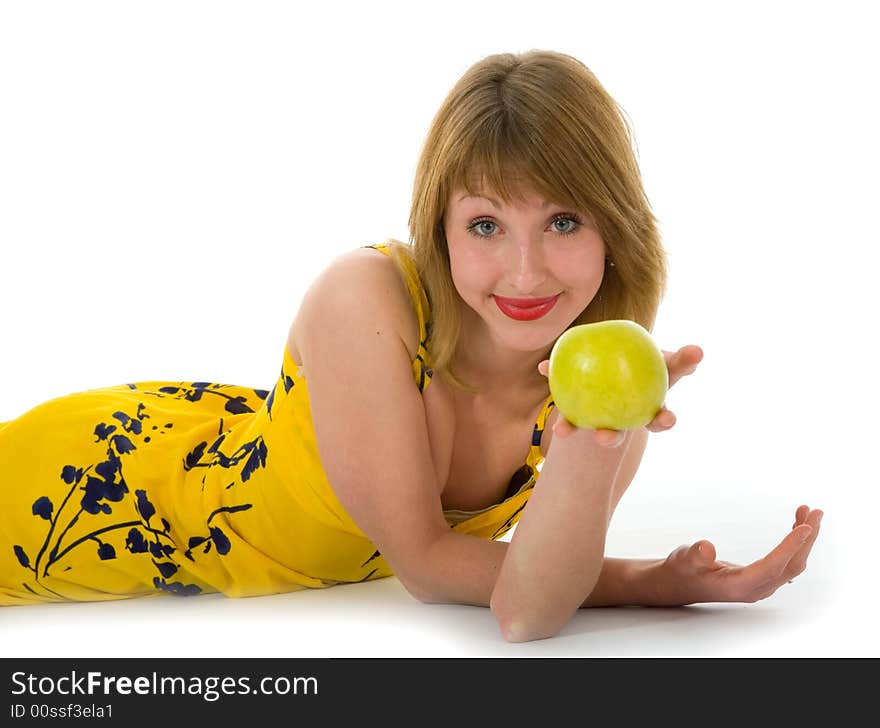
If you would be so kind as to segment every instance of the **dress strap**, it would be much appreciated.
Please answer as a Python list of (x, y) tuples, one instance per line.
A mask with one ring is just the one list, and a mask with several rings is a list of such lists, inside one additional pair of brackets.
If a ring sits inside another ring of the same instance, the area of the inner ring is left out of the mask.
[[(420, 338), (418, 350), (416, 357), (413, 361), (413, 370), (416, 383), (420, 391), (424, 391), (430, 382), (433, 374), (429, 353), (427, 347), (430, 323), (430, 308), (426, 294), (414, 262), (408, 252), (401, 251), (397, 256), (393, 254), (391, 248), (391, 240), (382, 243), (362, 246), (364, 248), (372, 248), (381, 252), (395, 260), (403, 270), (405, 279), (418, 319)], [(405, 246), (398, 244), (398, 249)]]
[(551, 394), (547, 398), (538, 416), (534, 425), (532, 437), (532, 443), (526, 463), (536, 473), (539, 469), (539, 465), (543, 462), (544, 458), (541, 452), (541, 447), (542, 437), (546, 424), (548, 418), (552, 409), (555, 405)]

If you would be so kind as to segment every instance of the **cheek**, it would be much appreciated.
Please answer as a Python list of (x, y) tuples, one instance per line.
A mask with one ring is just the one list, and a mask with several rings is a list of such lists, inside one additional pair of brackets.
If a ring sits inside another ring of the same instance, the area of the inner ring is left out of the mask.
[(600, 246), (592, 246), (588, 248), (572, 251), (558, 257), (554, 262), (553, 269), (558, 280), (568, 289), (591, 295), (597, 292), (602, 282), (605, 267), (604, 248)]
[(484, 255), (478, 255), (468, 251), (467, 246), (457, 246), (451, 241), (449, 245), (450, 261), (450, 268), (454, 284), (460, 295), (465, 299), (471, 299), (482, 296), (483, 292), (491, 288), (495, 283), (497, 276), (496, 266), (492, 260)]
[(459, 260), (452, 264), (451, 271), (454, 285), (460, 296), (466, 301), (473, 302), (483, 297), (485, 291), (492, 286), (485, 272), (475, 266), (469, 265), (464, 261)]

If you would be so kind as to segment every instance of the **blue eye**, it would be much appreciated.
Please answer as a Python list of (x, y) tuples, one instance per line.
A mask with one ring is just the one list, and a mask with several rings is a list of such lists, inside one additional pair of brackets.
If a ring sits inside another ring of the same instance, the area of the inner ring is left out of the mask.
[(491, 230), (487, 231), (485, 227), (481, 226), (496, 226), (496, 223), (490, 220), (479, 220), (474, 223), (467, 229), (471, 230), (475, 234), (479, 235), (481, 233), (476, 232), (477, 228), (481, 228), (481, 232), (486, 233), (482, 237), (487, 237), (491, 235)]
[[(565, 230), (555, 230), (561, 235), (571, 235), (577, 232), (583, 224), (581, 219), (576, 213), (560, 213), (551, 220), (551, 226), (560, 221), (570, 223), (570, 227)], [(491, 232), (486, 232), (485, 227), (482, 233), (478, 230), (482, 225), (498, 226), (491, 218), (478, 218), (471, 223), (467, 228), (468, 233), (479, 239), (486, 239), (491, 237)]]

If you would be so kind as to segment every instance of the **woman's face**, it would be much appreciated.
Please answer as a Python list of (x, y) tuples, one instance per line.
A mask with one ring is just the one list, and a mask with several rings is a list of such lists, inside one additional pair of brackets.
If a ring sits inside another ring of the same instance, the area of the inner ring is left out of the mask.
[[(592, 301), (602, 282), (605, 266), (605, 244), (586, 213), (541, 200), (534, 192), (527, 194), (525, 203), (514, 201), (508, 206), (492, 190), (482, 189), (477, 197), (468, 196), (466, 191), (458, 189), (450, 196), (443, 219), (454, 284), (463, 301), (481, 319), (495, 341), (517, 351), (538, 351), (550, 346)], [(535, 299), (549, 299), (547, 305), (529, 306)]]

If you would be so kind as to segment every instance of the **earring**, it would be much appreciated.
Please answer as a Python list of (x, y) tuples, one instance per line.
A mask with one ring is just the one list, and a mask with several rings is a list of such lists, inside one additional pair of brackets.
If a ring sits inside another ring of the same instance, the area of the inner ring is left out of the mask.
[(606, 264), (610, 267), (615, 267), (615, 263), (609, 258), (606, 258)]

